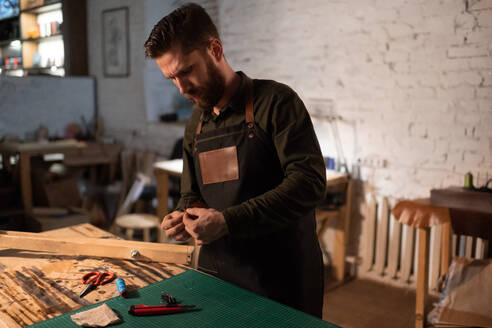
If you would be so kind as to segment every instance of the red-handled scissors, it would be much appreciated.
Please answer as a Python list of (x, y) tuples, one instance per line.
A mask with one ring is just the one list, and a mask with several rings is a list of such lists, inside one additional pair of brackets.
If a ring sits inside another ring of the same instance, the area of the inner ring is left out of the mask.
[(81, 299), (83, 297), (98, 286), (99, 285), (103, 285), (110, 282), (114, 280), (115, 276), (115, 274), (110, 272), (89, 272), (82, 277), (82, 283), (85, 284), (89, 284), (82, 292), (80, 295)]

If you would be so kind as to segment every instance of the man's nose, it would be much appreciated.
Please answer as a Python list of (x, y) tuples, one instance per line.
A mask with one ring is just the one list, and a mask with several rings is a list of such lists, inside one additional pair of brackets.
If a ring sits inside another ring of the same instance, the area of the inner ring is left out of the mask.
[(183, 79), (177, 78), (176, 77), (174, 81), (176, 86), (178, 87), (181, 94), (186, 94), (189, 89), (189, 83)]

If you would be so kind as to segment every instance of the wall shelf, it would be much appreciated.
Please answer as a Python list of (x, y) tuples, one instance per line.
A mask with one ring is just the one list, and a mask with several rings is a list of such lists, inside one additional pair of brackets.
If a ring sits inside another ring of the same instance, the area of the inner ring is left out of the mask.
[[(19, 6), (19, 15), (0, 20), (0, 29), (5, 29), (5, 33), (0, 33), (0, 65), (2, 69), (0, 75), (11, 75), (11, 72), (23, 70), (25, 75), (41, 74), (45, 75), (51, 72), (56, 76), (67, 75), (88, 75), (87, 54), (86, 15), (86, 0), (59, 0), (55, 1), (45, 0), (17, 0), (13, 2)], [(60, 68), (55, 71), (52, 67)]]
[(24, 9), (21, 10), (21, 15), (22, 13), (35, 14), (39, 14), (62, 9), (62, 1), (57, 1), (55, 2), (51, 2), (41, 5)]
[(51, 36), (35, 38), (21, 39), (21, 42), (40, 42), (45, 41), (58, 39), (62, 39), (63, 38), (63, 34), (61, 33), (56, 33), (58, 34), (51, 35)]

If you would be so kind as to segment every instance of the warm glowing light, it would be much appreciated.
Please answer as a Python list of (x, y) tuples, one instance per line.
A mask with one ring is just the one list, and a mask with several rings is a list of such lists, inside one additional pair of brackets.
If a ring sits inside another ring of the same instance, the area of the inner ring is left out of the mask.
[(21, 47), (21, 43), (20, 40), (15, 40), (11, 42), (10, 45), (13, 48), (19, 48)]

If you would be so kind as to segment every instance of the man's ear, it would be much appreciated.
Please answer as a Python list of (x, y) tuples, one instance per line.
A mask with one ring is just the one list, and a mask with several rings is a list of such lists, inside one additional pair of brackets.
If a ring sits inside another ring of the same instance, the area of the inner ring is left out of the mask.
[(209, 50), (212, 57), (218, 62), (223, 58), (223, 49), (221, 41), (217, 39), (211, 39), (209, 44), (208, 47)]

